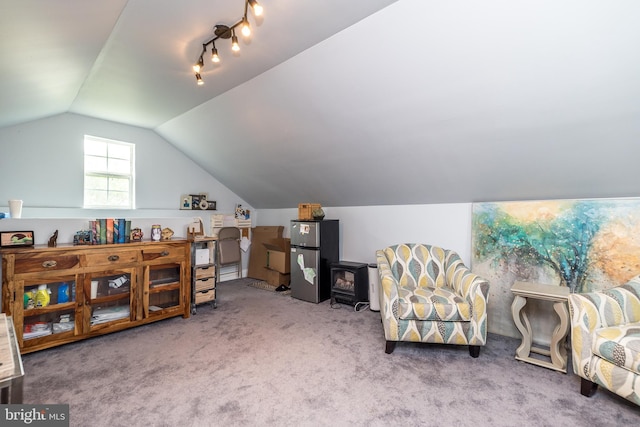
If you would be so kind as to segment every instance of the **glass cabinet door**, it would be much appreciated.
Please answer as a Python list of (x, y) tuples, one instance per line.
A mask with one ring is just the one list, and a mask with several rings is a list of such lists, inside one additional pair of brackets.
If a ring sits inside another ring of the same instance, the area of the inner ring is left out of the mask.
[(85, 316), (88, 317), (88, 326), (90, 330), (103, 327), (102, 325), (111, 325), (115, 323), (129, 322), (133, 317), (131, 310), (134, 292), (132, 291), (135, 281), (135, 269), (124, 269), (121, 271), (112, 271), (107, 274), (102, 273), (98, 274), (87, 274), (84, 279), (84, 293), (86, 304)]
[(168, 263), (170, 264), (152, 265), (145, 267), (145, 288), (143, 294), (143, 304), (145, 317), (150, 317), (180, 310), (183, 303), (181, 289), (181, 280), (183, 268), (182, 263)]
[(32, 281), (26, 281), (16, 288), (18, 292), (22, 289), (22, 295), (16, 295), (16, 313), (22, 312), (22, 316), (14, 316), (14, 319), (22, 319), (22, 325), (16, 325), (16, 330), (25, 347), (29, 347), (52, 339), (56, 340), (62, 339), (66, 336), (72, 337), (79, 331), (76, 327), (77, 312), (76, 297), (76, 289), (77, 277), (73, 275), (50, 277), (43, 281), (38, 282)]

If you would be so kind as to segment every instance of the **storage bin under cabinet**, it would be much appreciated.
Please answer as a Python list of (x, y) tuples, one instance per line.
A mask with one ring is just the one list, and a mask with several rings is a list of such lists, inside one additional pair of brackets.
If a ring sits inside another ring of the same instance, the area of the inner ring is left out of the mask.
[(53, 248), (42, 246), (23, 248), (3, 248), (0, 252), (2, 256), (2, 310), (13, 317), (18, 343), (23, 354), (180, 315), (188, 318), (191, 296), (191, 245), (186, 239), (157, 242), (139, 242), (122, 244), (81, 246), (61, 245)]
[(196, 306), (205, 303), (210, 303), (215, 309), (217, 306), (216, 298), (218, 275), (216, 262), (217, 237), (203, 237), (199, 236), (191, 240), (192, 281), (192, 297), (191, 310), (192, 314), (196, 314)]

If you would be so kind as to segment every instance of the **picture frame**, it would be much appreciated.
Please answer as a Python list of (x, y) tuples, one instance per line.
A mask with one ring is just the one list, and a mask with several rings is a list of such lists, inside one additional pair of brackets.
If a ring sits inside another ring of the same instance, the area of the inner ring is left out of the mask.
[(181, 194), (180, 205), (180, 209), (183, 210), (191, 210), (192, 208), (192, 196), (188, 194), (183, 194), (182, 196)]
[(216, 201), (213, 201), (207, 200), (207, 210), (216, 210)]
[(208, 194), (206, 193), (202, 193), (198, 194), (192, 194), (190, 195), (191, 199), (191, 209), (194, 210), (207, 210), (208, 208), (208, 202), (207, 204)]
[(34, 246), (34, 231), (4, 231), (0, 233), (0, 247), (11, 247)]

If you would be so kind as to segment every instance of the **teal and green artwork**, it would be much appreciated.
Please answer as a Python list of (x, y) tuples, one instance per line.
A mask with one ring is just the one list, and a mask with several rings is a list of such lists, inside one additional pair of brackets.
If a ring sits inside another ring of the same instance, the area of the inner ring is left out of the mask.
[(515, 280), (536, 282), (568, 287), (570, 291), (579, 293), (605, 289), (622, 284), (640, 274), (640, 198), (620, 199), (587, 199), (474, 203), (472, 217), (472, 271), (487, 278), (491, 283), (489, 314), (491, 305), (502, 313), (494, 320), (511, 330), (510, 305), (513, 298), (510, 289)]

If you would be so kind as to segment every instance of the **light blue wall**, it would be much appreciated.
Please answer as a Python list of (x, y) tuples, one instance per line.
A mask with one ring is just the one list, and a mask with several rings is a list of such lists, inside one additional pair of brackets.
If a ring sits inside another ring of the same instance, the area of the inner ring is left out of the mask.
[[(74, 232), (89, 225), (87, 220), (102, 217), (123, 217), (133, 219), (133, 225), (144, 229), (154, 223), (171, 225), (177, 235), (184, 235), (187, 223), (195, 216), (202, 217), (207, 227), (211, 213), (232, 213), (238, 203), (248, 208), (252, 207), (154, 132), (150, 130), (68, 113), (0, 129), (0, 212), (8, 212), (8, 199), (23, 199), (24, 205), (21, 220), (0, 220), (0, 231), (21, 230), (34, 230), (37, 244), (45, 243), (56, 228), (61, 228), (58, 242), (71, 243)], [(120, 211), (83, 210), (83, 139), (85, 134), (134, 143), (136, 147), (136, 209)], [(179, 206), (181, 194), (199, 193), (208, 192), (209, 199), (217, 201), (217, 211), (180, 211)]]

